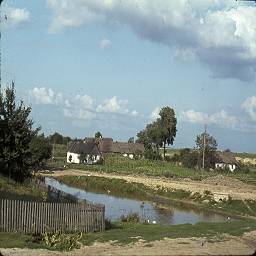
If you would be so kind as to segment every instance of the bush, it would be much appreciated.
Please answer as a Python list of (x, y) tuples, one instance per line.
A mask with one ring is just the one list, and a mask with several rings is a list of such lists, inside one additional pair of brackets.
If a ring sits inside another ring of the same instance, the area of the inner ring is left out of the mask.
[(78, 234), (65, 234), (60, 230), (58, 230), (58, 231), (54, 233), (50, 232), (46, 232), (42, 234), (42, 240), (47, 247), (51, 249), (56, 249), (60, 250), (69, 251), (73, 249), (78, 248), (80, 247), (79, 242), (80, 241), (82, 237), (82, 233)]
[(162, 160), (162, 156), (160, 155), (158, 151), (151, 149), (146, 149), (144, 155), (144, 156), (146, 159), (155, 160)]
[(121, 218), (121, 222), (136, 222), (136, 223), (140, 221), (140, 218), (138, 213), (129, 213), (129, 214), (125, 216), (126, 215), (122, 215)]

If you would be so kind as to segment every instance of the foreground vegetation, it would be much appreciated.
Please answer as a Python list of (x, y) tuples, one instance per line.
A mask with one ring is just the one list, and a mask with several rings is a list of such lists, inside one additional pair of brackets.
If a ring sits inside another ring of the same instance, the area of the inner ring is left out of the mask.
[[(240, 220), (241, 221), (236, 221), (221, 223), (198, 223), (194, 225), (189, 224), (175, 225), (158, 225), (135, 223), (113, 223), (110, 229), (105, 231), (87, 234), (83, 234), (80, 242), (84, 245), (91, 245), (95, 242), (105, 242), (114, 241), (118, 244), (126, 244), (135, 242), (139, 239), (145, 240), (145, 243), (149, 243), (153, 241), (164, 239), (165, 237), (173, 239), (176, 238), (202, 237), (207, 238), (207, 241), (211, 242), (220, 240), (223, 240), (223, 234), (235, 236), (239, 236), (246, 232), (248, 232), (256, 229), (256, 221)], [(37, 240), (31, 235), (22, 235), (18, 233), (0, 233), (0, 242), (1, 248), (45, 248), (49, 249), (42, 240)]]
[(44, 201), (47, 197), (47, 190), (40, 187), (36, 184), (35, 183), (30, 181), (31, 180), (27, 180), (23, 183), (18, 183), (1, 175), (0, 176), (0, 198), (13, 199), (25, 200)]

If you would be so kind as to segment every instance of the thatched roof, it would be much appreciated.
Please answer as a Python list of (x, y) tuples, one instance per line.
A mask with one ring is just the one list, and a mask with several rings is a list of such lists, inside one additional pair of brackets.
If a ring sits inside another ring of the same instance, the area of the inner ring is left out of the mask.
[(68, 151), (72, 153), (83, 154), (96, 154), (100, 153), (101, 154), (112, 153), (129, 154), (133, 154), (144, 153), (144, 145), (140, 143), (115, 142), (113, 142), (113, 139), (109, 138), (96, 139), (92, 138), (87, 138), (83, 141), (75, 141), (71, 143), (68, 149)]
[(111, 152), (113, 153), (130, 154), (143, 153), (144, 151), (144, 145), (140, 143), (136, 143), (118, 142), (114, 142), (112, 143)]
[(73, 141), (75, 142), (71, 142), (68, 149), (68, 152), (73, 153), (79, 154), (83, 154), (100, 155), (101, 154), (99, 149), (98, 145), (93, 142), (77, 141)]
[(111, 147), (113, 142), (113, 139), (109, 138), (101, 138), (103, 139), (99, 139), (98, 142), (99, 148), (101, 153), (109, 153), (111, 151)]
[(215, 157), (216, 157), (216, 161), (217, 163), (232, 164), (237, 164), (237, 162), (235, 158), (235, 157), (232, 152), (225, 152), (217, 151)]

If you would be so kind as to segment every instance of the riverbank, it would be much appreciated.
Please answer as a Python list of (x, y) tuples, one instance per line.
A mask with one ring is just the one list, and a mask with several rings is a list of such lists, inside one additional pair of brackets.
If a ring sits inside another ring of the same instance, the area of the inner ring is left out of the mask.
[(154, 177), (143, 175), (133, 175), (114, 173), (108, 173), (93, 171), (88, 171), (72, 169), (58, 171), (56, 170), (49, 173), (40, 173), (41, 175), (46, 176), (56, 177), (63, 176), (88, 176), (88, 175), (100, 177), (112, 178), (119, 179), (123, 179), (128, 182), (132, 182), (144, 184), (146, 186), (155, 190), (159, 188), (167, 189), (184, 190), (193, 193), (197, 192), (202, 193), (207, 190), (213, 193), (228, 193), (233, 199), (242, 200), (256, 200), (256, 186), (247, 184), (239, 180), (221, 175), (203, 179), (202, 181), (198, 181), (192, 180), (188, 178), (176, 180), (178, 179), (159, 177)]
[[(156, 178), (144, 176), (138, 176), (90, 172), (78, 170), (66, 170), (62, 171), (57, 171), (43, 175), (57, 178), (72, 186), (85, 189), (93, 178), (94, 177), (103, 178), (110, 181), (105, 183), (106, 184), (99, 183), (97, 188), (104, 188), (111, 191), (109, 184), (117, 189), (120, 186), (120, 191), (128, 186), (130, 190), (139, 191), (142, 195), (149, 192), (153, 196), (160, 196), (168, 200), (172, 199), (172, 203), (181, 204), (185, 203), (192, 207), (196, 207), (207, 210), (242, 216), (256, 216), (256, 187), (251, 185), (245, 184), (238, 180), (229, 178), (229, 182), (225, 185), (225, 178), (219, 176), (212, 180), (209, 179), (201, 181), (181, 180), (176, 180), (165, 178)], [(213, 193), (228, 193), (228, 194), (232, 200), (224, 200), (219, 203), (212, 201)], [(127, 186), (121, 186), (117, 185), (122, 181), (126, 181)], [(221, 185), (215, 185), (220, 181)], [(140, 184), (140, 189), (138, 189), (138, 184)], [(114, 182), (120, 180), (120, 182)]]

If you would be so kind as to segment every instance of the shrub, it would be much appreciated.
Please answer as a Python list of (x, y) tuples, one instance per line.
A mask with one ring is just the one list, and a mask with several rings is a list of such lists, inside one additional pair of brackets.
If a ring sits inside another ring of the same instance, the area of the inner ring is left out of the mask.
[(129, 213), (129, 214), (125, 216), (126, 215), (122, 215), (121, 218), (121, 222), (139, 222), (140, 220), (139, 214), (137, 213)]
[(78, 234), (65, 234), (60, 230), (59, 230), (55, 232), (46, 232), (42, 234), (42, 240), (47, 247), (51, 249), (55, 249), (69, 251), (73, 249), (78, 248), (80, 247), (79, 242), (82, 237), (82, 233)]

